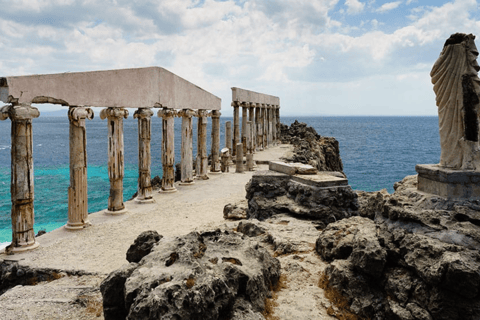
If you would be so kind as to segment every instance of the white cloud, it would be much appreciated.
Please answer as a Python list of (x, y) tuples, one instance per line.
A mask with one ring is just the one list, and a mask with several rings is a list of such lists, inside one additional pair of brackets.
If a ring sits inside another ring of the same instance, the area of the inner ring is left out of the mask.
[(397, 8), (403, 2), (401, 1), (397, 1), (393, 2), (390, 2), (386, 3), (379, 7), (376, 11), (382, 13), (384, 13)]
[(357, 14), (363, 11), (365, 4), (357, 0), (346, 0), (345, 3), (345, 4), (347, 7), (347, 13), (350, 14)]

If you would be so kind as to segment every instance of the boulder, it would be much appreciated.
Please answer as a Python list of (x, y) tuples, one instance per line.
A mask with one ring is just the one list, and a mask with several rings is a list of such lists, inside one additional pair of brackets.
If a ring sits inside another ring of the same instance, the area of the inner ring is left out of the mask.
[(448, 199), (416, 191), (416, 176), (410, 176), (395, 184), (395, 193), (389, 194), (385, 191), (370, 193), (362, 192), (358, 193), (360, 206), (359, 212), (363, 217), (351, 217), (328, 225), (321, 233), (316, 242), (316, 251), (326, 260), (331, 262), (325, 271), (329, 286), (340, 293), (348, 302), (348, 308), (360, 316), (373, 319), (480, 319), (480, 228), (477, 224), (480, 209), (478, 201)]
[(149, 253), (153, 247), (163, 236), (159, 234), (155, 231), (144, 231), (135, 239), (133, 244), (129, 248), (126, 254), (127, 261), (132, 262), (139, 262), (143, 257)]
[[(265, 308), (264, 302), (270, 291), (278, 282), (280, 275), (280, 263), (255, 241), (251, 240), (239, 233), (218, 230), (200, 233), (193, 232), (183, 236), (171, 238), (164, 238), (137, 264), (133, 263), (111, 274), (102, 284), (102, 294), (104, 298), (105, 319), (220, 319), (231, 318), (233, 314), (239, 314), (244, 311), (254, 317), (258, 316)], [(111, 301), (114, 301), (117, 309), (113, 308)], [(110, 287), (116, 289), (106, 290)]]
[(247, 218), (247, 214), (248, 208), (246, 208), (246, 203), (245, 206), (240, 204), (226, 204), (224, 208), (223, 213), (224, 219), (238, 220), (245, 219)]

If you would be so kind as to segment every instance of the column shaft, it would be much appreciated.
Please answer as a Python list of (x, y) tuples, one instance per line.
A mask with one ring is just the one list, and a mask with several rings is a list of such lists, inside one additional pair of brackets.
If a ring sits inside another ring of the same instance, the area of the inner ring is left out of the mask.
[(236, 146), (236, 151), (237, 149), (236, 156), (236, 173), (242, 173), (244, 172), (243, 157), (243, 144), (241, 143), (237, 143)]
[(70, 185), (68, 189), (68, 221), (64, 228), (71, 229), (82, 229), (89, 225), (88, 216), (88, 202), (87, 179), (87, 165), (86, 142), (86, 130), (85, 119), (93, 119), (94, 114), (92, 109), (83, 107), (70, 107), (68, 114), (70, 125), (69, 131), (70, 163)]
[[(226, 121), (225, 126), (225, 147), (229, 149), (229, 152), (231, 158), (232, 152), (232, 128), (231, 121)], [(231, 159), (228, 160), (231, 161)]]
[(240, 126), (239, 111), (239, 107), (237, 102), (232, 102), (232, 106), (234, 109), (234, 126), (233, 139), (232, 156), (236, 156), (236, 145), (241, 142), (240, 141)]
[(242, 139), (241, 141), (243, 145), (243, 153), (246, 154), (246, 124), (248, 120), (247, 114), (247, 110), (248, 108), (244, 102), (242, 105), (242, 130), (241, 135), (242, 133), (241, 139)]
[(205, 180), (209, 178), (207, 174), (208, 168), (207, 141), (207, 118), (208, 114), (206, 110), (198, 110), (197, 115), (198, 113), (198, 120), (197, 135), (198, 133), (197, 142), (197, 154), (196, 173), (197, 179)]
[(106, 108), (101, 111), (100, 115), (101, 119), (108, 118), (108, 172), (110, 183), (110, 195), (108, 199), (108, 208), (106, 212), (108, 214), (117, 214), (124, 213), (125, 206), (123, 202), (123, 188), (124, 166), (124, 150), (123, 127), (123, 119), (128, 117), (128, 110), (121, 108)]
[(164, 108), (158, 111), (157, 115), (162, 118), (162, 168), (163, 172), (161, 192), (174, 192), (178, 190), (174, 187), (175, 170), (174, 138), (174, 119), (176, 112), (172, 109)]
[(187, 109), (183, 109), (178, 115), (182, 117), (181, 146), (181, 185), (189, 185), (194, 183), (193, 170), (193, 121), (192, 116), (196, 115), (193, 110)]
[(276, 110), (276, 106), (272, 107), (272, 140), (274, 145), (277, 145), (277, 125)]
[(29, 250), (36, 248), (39, 244), (35, 241), (34, 224), (34, 185), (32, 135), (32, 119), (39, 117), (40, 114), (37, 108), (26, 105), (16, 106), (8, 105), (0, 108), (0, 120), (11, 119), (11, 195), (12, 207), (11, 211), (12, 227), (12, 243), (6, 248), (6, 252), (17, 252)]
[[(249, 109), (249, 120), (251, 123), (251, 127), (250, 134), (252, 137), (256, 137), (256, 132), (255, 127), (256, 129), (255, 122), (255, 108), (253, 107), (253, 103), (251, 103)], [(256, 139), (251, 139), (252, 147), (252, 153), (255, 153), (256, 145)]]
[(220, 149), (220, 119), (221, 113), (215, 109), (211, 114), (212, 116), (212, 124), (211, 139), (212, 137), (211, 152), (212, 157), (211, 162), (211, 172), (220, 172), (220, 159), (219, 155)]
[(138, 145), (139, 149), (138, 154), (138, 165), (139, 173), (136, 202), (153, 202), (152, 194), (151, 175), (151, 118), (153, 115), (153, 111), (148, 108), (139, 108), (134, 114), (134, 118), (138, 118)]
[(247, 123), (247, 131), (246, 129), (247, 135), (247, 147), (246, 162), (246, 166), (248, 171), (253, 171), (253, 144), (251, 132), (252, 127), (252, 123), (253, 122), (249, 121)]
[(267, 149), (268, 147), (268, 138), (267, 140), (268, 132), (268, 110), (266, 106), (267, 105), (263, 105), (263, 145), (264, 149)]

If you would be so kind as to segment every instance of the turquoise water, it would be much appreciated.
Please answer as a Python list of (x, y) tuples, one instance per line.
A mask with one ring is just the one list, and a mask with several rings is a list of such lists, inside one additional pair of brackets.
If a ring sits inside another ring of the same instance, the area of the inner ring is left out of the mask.
[[(371, 191), (387, 188), (389, 192), (393, 192), (393, 183), (400, 180), (407, 175), (415, 174), (415, 163), (438, 163), (440, 153), (437, 117), (282, 117), (282, 123), (290, 124), (296, 119), (314, 127), (320, 135), (334, 137), (339, 141), (344, 170), (353, 189)], [(42, 229), (50, 231), (64, 225), (67, 220), (69, 174), (68, 119), (61, 117), (41, 117), (33, 121), (33, 143), (35, 199), (35, 233)], [(96, 118), (87, 122), (88, 183), (88, 197), (89, 213), (106, 209), (109, 195), (109, 185), (107, 169), (107, 129), (106, 122)], [(10, 159), (10, 120), (0, 122), (0, 200), (0, 245), (11, 240)], [(124, 200), (128, 200), (136, 192), (138, 172), (138, 148), (137, 121), (130, 116), (124, 123), (125, 159)], [(161, 160), (161, 119), (154, 117), (152, 121), (152, 176), (162, 175)], [(175, 141), (176, 161), (180, 162), (180, 138), (181, 120), (177, 118), (175, 124)], [(224, 123), (232, 118), (221, 117), (221, 146), (224, 146)], [(194, 155), (196, 152), (196, 123), (194, 119)], [(207, 135), (210, 145), (210, 120)]]

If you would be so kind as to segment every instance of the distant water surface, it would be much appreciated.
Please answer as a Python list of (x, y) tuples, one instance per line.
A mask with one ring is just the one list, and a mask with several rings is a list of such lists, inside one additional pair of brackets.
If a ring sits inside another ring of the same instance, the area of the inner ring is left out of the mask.
[[(402, 179), (407, 175), (415, 174), (415, 164), (424, 163), (438, 163), (440, 154), (437, 117), (281, 117), (282, 123), (290, 124), (296, 119), (315, 128), (320, 135), (334, 137), (339, 141), (344, 170), (352, 187), (359, 190), (373, 191), (385, 188), (393, 193), (393, 183)], [(67, 192), (69, 184), (69, 160), (68, 119), (64, 117), (41, 117), (33, 120), (33, 148), (35, 183), (35, 233), (42, 229), (49, 231), (64, 225), (67, 220)], [(107, 208), (109, 184), (107, 172), (107, 123), (97, 118), (87, 122), (88, 186), (89, 212), (94, 212)], [(11, 240), (10, 155), (10, 120), (0, 121), (0, 203), (0, 244)], [(125, 159), (124, 200), (129, 200), (137, 188), (138, 166), (138, 145), (137, 122), (131, 116), (124, 121)], [(162, 175), (161, 160), (161, 118), (152, 117), (152, 176)], [(180, 162), (180, 138), (181, 119), (175, 118), (175, 143), (176, 161)], [(224, 137), (225, 122), (232, 118), (221, 117), (221, 146), (225, 146)], [(194, 155), (196, 152), (196, 119), (194, 119)], [(210, 119), (207, 135), (210, 146), (210, 123)]]

